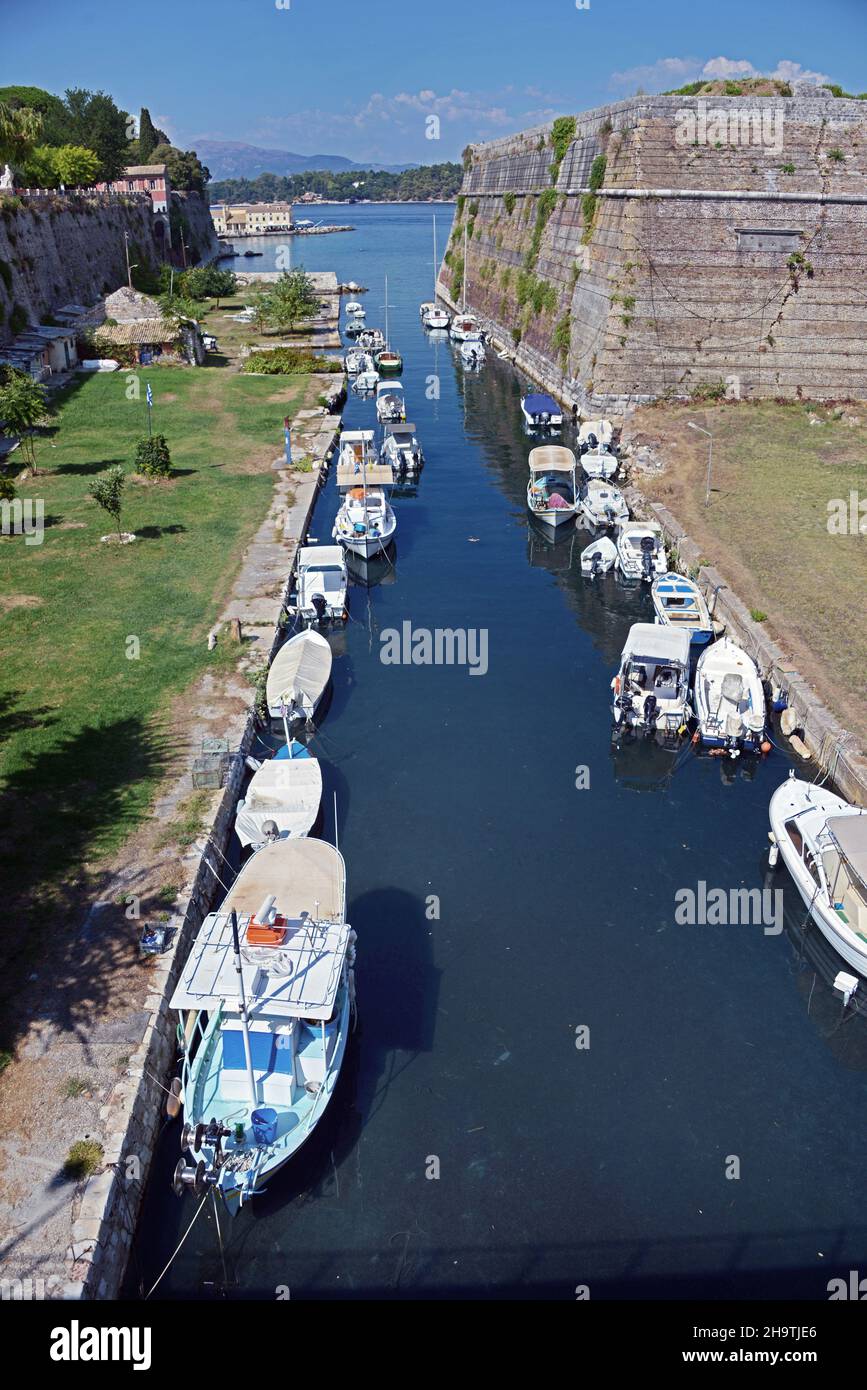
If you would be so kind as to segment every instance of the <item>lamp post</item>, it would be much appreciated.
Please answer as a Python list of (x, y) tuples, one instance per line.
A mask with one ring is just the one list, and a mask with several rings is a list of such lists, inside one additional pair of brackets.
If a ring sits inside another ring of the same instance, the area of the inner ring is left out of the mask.
[(707, 468), (706, 489), (705, 506), (709, 506), (711, 488), (713, 436), (711, 432), (698, 425), (693, 422), (687, 422), (689, 427), (706, 435), (709, 440), (708, 467)]

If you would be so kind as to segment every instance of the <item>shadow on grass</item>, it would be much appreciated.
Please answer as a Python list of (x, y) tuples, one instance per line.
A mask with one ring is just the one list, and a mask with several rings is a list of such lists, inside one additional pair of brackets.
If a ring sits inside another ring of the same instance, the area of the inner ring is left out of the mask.
[(184, 525), (178, 523), (164, 526), (149, 526), (137, 528), (135, 533), (138, 539), (158, 539), (164, 536), (186, 533), (187, 529)]
[(57, 475), (80, 475), (85, 476), (99, 473), (117, 465), (122, 466), (128, 461), (122, 458), (110, 458), (81, 464), (62, 464), (52, 471)]
[(4, 906), (4, 930), (0, 945), (0, 1036), (10, 1049), (32, 1023), (45, 1019), (85, 1039), (111, 997), (112, 973), (119, 965), (127, 969), (135, 958), (140, 922), (126, 920), (122, 907), (111, 904), (99, 915), (98, 928), (81, 935), (80, 925), (106, 885), (86, 863), (100, 839), (115, 831), (129, 833), (139, 824), (140, 804), (129, 799), (129, 788), (139, 781), (160, 776), (170, 759), (171, 744), (136, 717), (84, 727), (8, 776), (0, 794), (0, 821), (5, 828), (0, 848), (0, 892)]

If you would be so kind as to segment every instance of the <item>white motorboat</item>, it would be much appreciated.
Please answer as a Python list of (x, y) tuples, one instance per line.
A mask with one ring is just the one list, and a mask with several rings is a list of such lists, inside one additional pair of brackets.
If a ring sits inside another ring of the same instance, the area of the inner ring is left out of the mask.
[(486, 354), (484, 345), (481, 338), (467, 338), (460, 342), (459, 354), (464, 365), (470, 367), (479, 367), (484, 363)]
[(531, 516), (537, 521), (553, 528), (561, 527), (574, 520), (577, 507), (576, 460), (571, 450), (562, 446), (548, 445), (532, 449), (528, 459), (530, 475), (527, 488), (527, 506)]
[(424, 327), (429, 330), (434, 331), (448, 330), (451, 322), (450, 317), (447, 311), (440, 307), (434, 307), (428, 314), (424, 320)]
[(372, 356), (365, 352), (363, 359), (355, 378), (353, 389), (360, 394), (373, 394), (380, 381), (380, 375), (377, 369)]
[(348, 337), (355, 338), (361, 341), (365, 332), (363, 320), (359, 318), (350, 318), (344, 325), (343, 332)]
[(600, 447), (607, 449), (611, 447), (613, 436), (613, 427), (610, 420), (604, 419), (583, 422), (579, 429), (578, 436), (578, 446), (582, 453), (586, 450), (593, 450)]
[(345, 556), (341, 546), (308, 545), (299, 549), (296, 572), (296, 588), (291, 607), (309, 623), (333, 619), (345, 619), (348, 615), (346, 601), (348, 578)]
[(336, 517), (332, 534), (333, 538), (353, 553), (364, 559), (368, 559), (383, 551), (393, 539), (396, 531), (396, 520), (394, 512), (386, 497), (385, 490), (380, 486), (369, 486), (364, 480), (361, 486), (352, 487), (347, 493)]
[(266, 686), (266, 701), (271, 719), (288, 729), (288, 725), (299, 720), (312, 720), (328, 685), (332, 668), (332, 653), (329, 643), (322, 635), (311, 630), (305, 630), (290, 638), (277, 652), (268, 671)]
[(602, 536), (587, 546), (580, 556), (580, 565), (581, 573), (587, 577), (594, 579), (600, 574), (607, 573), (612, 570), (616, 562), (617, 554), (616, 547), (610, 538)]
[(609, 480), (615, 477), (619, 467), (619, 460), (616, 454), (606, 447), (599, 446), (595, 449), (584, 451), (579, 458), (584, 472), (588, 478)]
[(774, 793), (769, 804), (773, 865), (780, 855), (816, 925), (844, 961), (862, 977), (867, 976), (867, 810), (853, 806), (827, 788), (798, 779), (792, 769), (787, 780)]
[(562, 411), (555, 399), (550, 394), (539, 392), (529, 392), (521, 398), (521, 408), (527, 428), (531, 430), (542, 430), (562, 427)]
[(373, 429), (343, 431), (337, 462), (336, 479), (338, 488), (343, 491), (368, 484), (387, 488), (393, 481), (393, 474), (390, 468), (383, 467), (379, 458)]
[(384, 425), (382, 446), (380, 452), (380, 460), (391, 467), (395, 479), (399, 481), (405, 479), (416, 480), (424, 465), (423, 451), (413, 423), (395, 422)]
[(474, 316), (465, 313), (461, 313), (454, 316), (450, 325), (450, 335), (453, 340), (458, 342), (479, 337), (480, 329), (478, 321)]
[(424, 323), (430, 313), (435, 311), (437, 306), (433, 301), (425, 301), (420, 304), (419, 309), (419, 313), (421, 321)]
[(381, 423), (406, 421), (406, 409), (403, 384), (398, 380), (379, 381), (376, 390), (376, 408), (377, 418)]
[(182, 1157), (175, 1170), (172, 1186), (178, 1196), (189, 1190), (200, 1200), (217, 1188), (231, 1214), (257, 1193), (309, 1138), (334, 1094), (355, 1010), (355, 933), (346, 921), (346, 870), (339, 851), (324, 841), (303, 837), (267, 841), (241, 869), (218, 911), (208, 914), (195, 937), (169, 1005), (178, 1013), (183, 1050), (180, 1073), (183, 1114)]
[(591, 526), (600, 528), (621, 525), (629, 521), (629, 510), (623, 495), (616, 487), (602, 479), (593, 478), (581, 485), (578, 491), (578, 502), (580, 511)]
[(761, 678), (754, 662), (735, 642), (728, 637), (705, 647), (697, 663), (694, 684), (694, 703), (700, 741), (705, 745), (726, 750), (733, 757), (743, 752), (758, 753), (769, 749), (766, 739), (766, 702)]
[(359, 335), (359, 344), (372, 353), (385, 349), (386, 345), (385, 335), (379, 329), (369, 329), (363, 328)]
[(687, 633), (654, 624), (638, 623), (631, 627), (623, 650), (619, 672), (612, 680), (614, 723), (618, 726), (636, 727), (668, 734), (685, 732), (688, 716), (690, 654), (690, 641)]
[(365, 350), (359, 347), (354, 347), (345, 352), (343, 360), (344, 368), (348, 375), (355, 376), (362, 368), (369, 356)]
[(346, 313), (355, 317), (363, 319), (366, 315), (363, 305), (359, 302), (355, 301), (350, 301), (346, 306)]
[(242, 848), (257, 847), (275, 838), (297, 838), (308, 835), (315, 824), (322, 798), (322, 775), (319, 763), (302, 744), (292, 740), (286, 747), (287, 756), (269, 758), (257, 765), (244, 797), (237, 802), (235, 829)]
[(657, 622), (689, 631), (693, 649), (700, 648), (713, 640), (714, 631), (704, 596), (696, 583), (683, 575), (670, 571), (654, 580), (651, 592)]
[(624, 579), (651, 582), (655, 577), (666, 573), (668, 568), (661, 527), (658, 523), (633, 521), (618, 526), (615, 539), (618, 555), (618, 568)]

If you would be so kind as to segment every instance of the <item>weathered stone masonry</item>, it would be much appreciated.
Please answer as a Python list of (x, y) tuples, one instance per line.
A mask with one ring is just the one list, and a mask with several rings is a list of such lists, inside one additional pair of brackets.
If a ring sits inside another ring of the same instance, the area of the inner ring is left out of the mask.
[[(514, 346), (518, 364), (562, 397), (590, 410), (618, 411), (660, 396), (687, 396), (697, 385), (725, 383), (743, 397), (864, 398), (867, 385), (867, 103), (814, 91), (790, 97), (637, 97), (577, 116), (574, 136), (554, 177), (551, 124), (470, 149), (458, 214), (440, 276), (440, 290), (449, 302), (467, 227), (466, 301), (504, 345)], [(683, 143), (683, 112), (699, 113), (702, 99), (708, 119), (715, 111), (764, 121), (782, 137), (771, 141)], [(605, 155), (603, 184), (591, 198), (590, 179), (595, 158)], [(544, 227), (534, 260), (531, 243), (541, 207)]]

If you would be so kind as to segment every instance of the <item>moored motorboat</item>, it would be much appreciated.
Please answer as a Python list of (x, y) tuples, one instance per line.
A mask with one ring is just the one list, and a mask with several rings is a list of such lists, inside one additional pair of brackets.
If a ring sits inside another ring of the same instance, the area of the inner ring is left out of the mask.
[(436, 310), (436, 304), (432, 301), (423, 301), (419, 307), (419, 313), (421, 321), (424, 323), (430, 313)]
[(481, 330), (478, 321), (474, 316), (464, 313), (459, 313), (454, 316), (450, 325), (450, 335), (453, 340), (459, 342), (469, 338), (477, 338)]
[(358, 318), (350, 318), (344, 325), (343, 331), (346, 336), (362, 340), (365, 333), (364, 323), (362, 319)]
[(377, 370), (382, 375), (401, 372), (403, 361), (401, 354), (395, 350), (388, 348), (384, 348), (375, 354), (374, 359)]
[(623, 495), (616, 487), (602, 479), (593, 478), (579, 486), (578, 495), (579, 510), (589, 524), (595, 527), (611, 527), (629, 522), (629, 510)]
[(341, 854), (327, 842), (306, 838), (269, 840), (245, 863), (217, 912), (208, 913), (196, 936), (169, 1004), (180, 1016), (179, 1036), (183, 1038), (180, 1095), (183, 1109), (182, 1156), (172, 1182), (178, 1196), (189, 1190), (199, 1199), (216, 1188), (233, 1214), (295, 1154), (311, 1134), (332, 1098), (345, 1053), (354, 1009), (355, 934), (346, 920), (346, 872)]
[(657, 576), (667, 572), (667, 563), (661, 527), (658, 523), (632, 521), (618, 526), (615, 539), (618, 555), (617, 568), (626, 580), (643, 580), (650, 583)]
[(616, 562), (617, 554), (616, 547), (609, 537), (602, 536), (595, 540), (582, 551), (580, 557), (580, 568), (582, 574), (592, 579), (613, 569)]
[(480, 366), (484, 363), (486, 354), (484, 345), (480, 337), (466, 338), (460, 343), (459, 354), (465, 366), (474, 367)]
[(332, 534), (334, 539), (361, 558), (368, 559), (387, 548), (394, 537), (396, 529), (396, 517), (382, 486), (370, 486), (362, 481), (362, 485), (351, 488), (347, 493), (336, 517)]
[(607, 449), (611, 447), (613, 439), (613, 427), (610, 420), (604, 419), (583, 421), (578, 432), (577, 443), (582, 453), (588, 450), (594, 450), (600, 447)]
[(542, 430), (562, 427), (562, 412), (560, 407), (553, 397), (547, 393), (537, 392), (529, 392), (521, 398), (521, 409), (527, 428), (533, 430)]
[(295, 576), (296, 587), (290, 607), (309, 623), (347, 617), (346, 599), (348, 580), (345, 557), (340, 546), (308, 545), (299, 549)]
[(426, 329), (433, 331), (439, 331), (448, 330), (451, 322), (448, 312), (441, 307), (435, 306), (428, 314), (423, 321)]
[(366, 315), (363, 305), (357, 301), (350, 301), (346, 306), (346, 310), (347, 314), (364, 319)]
[(758, 753), (769, 748), (766, 744), (766, 700), (760, 674), (751, 658), (732, 639), (724, 638), (704, 648), (696, 667), (693, 699), (698, 726), (697, 735), (703, 745), (723, 749), (735, 756), (742, 752)]
[(348, 375), (353, 376), (359, 372), (364, 364), (368, 356), (365, 350), (359, 347), (355, 347), (348, 350), (344, 355), (344, 368)]
[(385, 423), (383, 431), (383, 440), (380, 451), (380, 460), (392, 468), (394, 478), (399, 481), (405, 479), (416, 480), (424, 465), (424, 457), (421, 444), (414, 424), (406, 422)]
[(405, 421), (406, 417), (406, 407), (402, 382), (394, 379), (387, 382), (379, 382), (376, 389), (376, 411), (378, 420), (383, 423)]
[(699, 648), (713, 640), (714, 631), (704, 596), (696, 583), (687, 577), (670, 570), (653, 581), (651, 592), (657, 622), (689, 631), (693, 648)]
[(299, 720), (312, 720), (321, 701), (331, 676), (332, 656), (330, 645), (322, 635), (311, 630), (305, 630), (290, 638), (277, 652), (269, 669), (266, 682), (266, 701), (271, 719), (281, 728)]
[(616, 476), (619, 466), (619, 457), (607, 446), (600, 445), (595, 448), (589, 449), (585, 448), (580, 455), (580, 460), (583, 471), (588, 478), (610, 480)]
[(386, 342), (385, 337), (381, 330), (375, 329), (367, 329), (362, 327), (358, 336), (360, 345), (373, 354), (386, 346)]
[(853, 806), (827, 788), (797, 778), (793, 769), (788, 778), (773, 794), (769, 808), (772, 846), (771, 865), (781, 856), (814, 922), (842, 959), (862, 977), (867, 976), (867, 810)]
[(561, 446), (547, 445), (531, 449), (528, 462), (530, 474), (527, 489), (527, 507), (534, 520), (553, 528), (559, 528), (574, 520), (577, 507), (576, 460), (571, 450)]
[(353, 389), (359, 394), (370, 394), (374, 393), (379, 382), (380, 377), (375, 365), (373, 357), (365, 351), (363, 359), (355, 378)]
[(302, 744), (292, 739), (284, 750), (288, 756), (266, 759), (256, 769), (243, 798), (238, 801), (236, 809), (235, 830), (242, 848), (257, 847), (274, 838), (297, 838), (309, 834), (316, 821), (322, 797), (322, 775), (319, 763)]
[(688, 634), (654, 624), (638, 623), (631, 627), (621, 657), (620, 669), (612, 681), (614, 722), (616, 726), (636, 727), (668, 734), (685, 732), (688, 715), (690, 644)]

